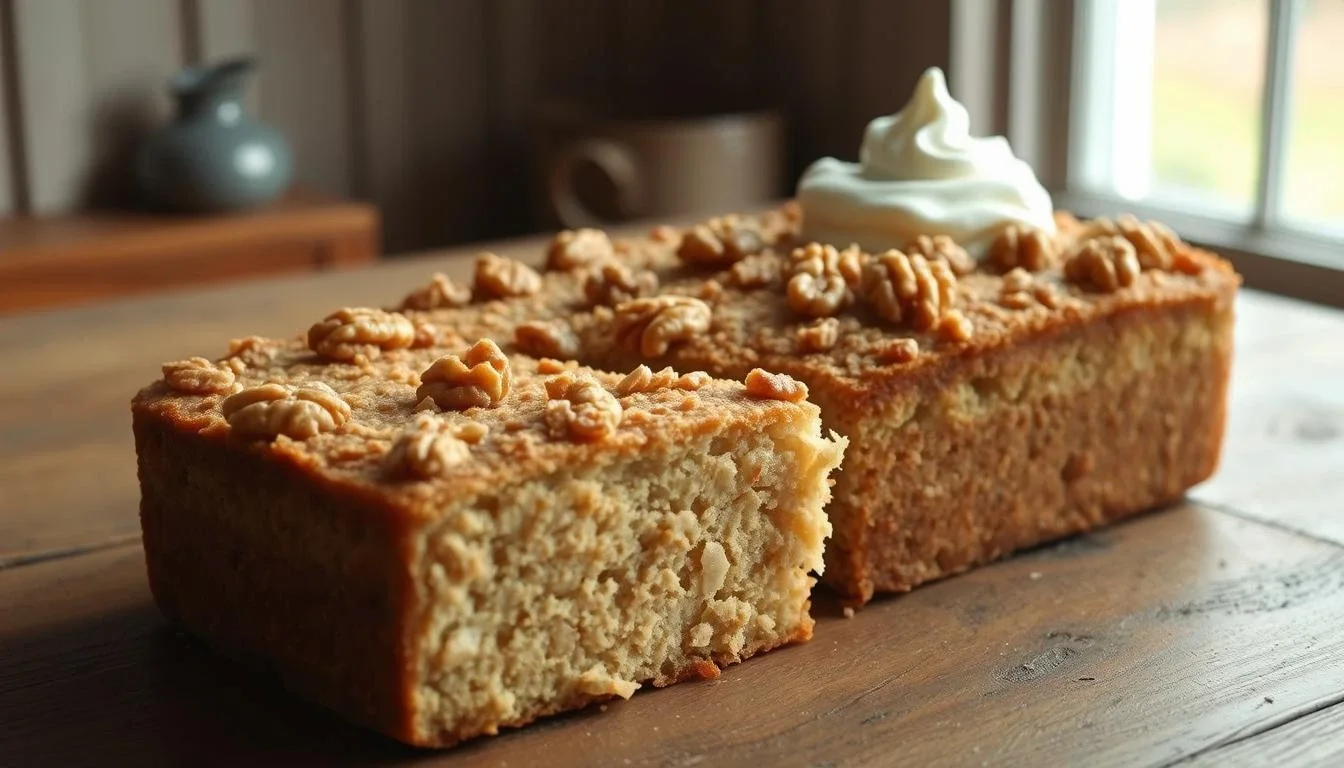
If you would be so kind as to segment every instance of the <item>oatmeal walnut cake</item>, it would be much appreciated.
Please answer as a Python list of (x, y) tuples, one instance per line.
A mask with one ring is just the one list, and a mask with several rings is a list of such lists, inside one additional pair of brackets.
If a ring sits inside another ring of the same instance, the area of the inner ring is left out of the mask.
[(722, 666), (812, 634), (808, 596), (814, 572), (856, 605), (991, 561), (1016, 550), (1094, 528), (1173, 500), (1214, 471), (1222, 444), (1238, 276), (1226, 261), (1184, 242), (1160, 224), (1128, 218), (1080, 220), (1060, 210), (1003, 140), (971, 138), (965, 110), (948, 96), (940, 72), (930, 69), (903, 110), (868, 125), (856, 164), (823, 158), (804, 173), (795, 201), (758, 215), (723, 215), (684, 229), (657, 227), (645, 237), (615, 238), (597, 229), (562, 232), (529, 264), (482, 253), (469, 283), (436, 274), (386, 306), (337, 309), (291, 340), (239, 339), (220, 358), (173, 361), (133, 402), (149, 582), (164, 614), (224, 650), (265, 659), (295, 691), (410, 744), (444, 745), (637, 689), (717, 673)]

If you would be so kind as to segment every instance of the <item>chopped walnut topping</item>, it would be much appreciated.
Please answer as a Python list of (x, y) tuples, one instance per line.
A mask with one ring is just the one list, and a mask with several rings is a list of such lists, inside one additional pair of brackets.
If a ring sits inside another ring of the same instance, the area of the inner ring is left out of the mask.
[(971, 340), (973, 333), (973, 326), (970, 320), (957, 310), (949, 310), (943, 316), (938, 326), (938, 333), (943, 340), (953, 342), (965, 342)]
[(401, 310), (417, 310), (424, 311), (442, 308), (460, 307), (469, 304), (472, 298), (471, 289), (441, 273), (434, 273), (427, 284), (415, 289), (404, 298), (400, 306)]
[(825, 352), (834, 348), (839, 338), (840, 325), (839, 320), (832, 318), (823, 318), (809, 325), (799, 327), (796, 332), (796, 336), (800, 351), (805, 352)]
[(1025, 290), (1002, 293), (999, 298), (999, 304), (1004, 307), (1017, 310), (1026, 309), (1035, 306), (1037, 302), (1033, 293)]
[(659, 225), (650, 229), (649, 238), (655, 242), (667, 244), (678, 242), (680, 238), (680, 233), (676, 228), (668, 225)]
[(549, 400), (546, 407), (544, 419), (553, 438), (562, 439), (566, 436), (582, 442), (600, 441), (615, 433), (621, 422), (623, 409), (618, 399), (589, 376), (566, 373), (547, 381), (545, 386)]
[(631, 394), (653, 392), (672, 387), (676, 381), (678, 375), (671, 367), (666, 367), (655, 373), (646, 365), (641, 364), (633, 370), (617, 384), (616, 391), (621, 396), (627, 396)]
[(772, 254), (755, 254), (733, 264), (730, 269), (728, 279), (735, 286), (745, 289), (764, 287), (774, 282), (781, 274), (781, 260)]
[(410, 347), (415, 338), (415, 329), (410, 320), (403, 315), (372, 308), (342, 308), (311, 327), (307, 335), (308, 347), (317, 353), (332, 360), (355, 360), (361, 357), (370, 360), (378, 358), (382, 351)]
[(1171, 230), (1163, 224), (1153, 221), (1143, 222), (1131, 215), (1121, 215), (1115, 222), (1118, 233), (1127, 239), (1134, 247), (1139, 264), (1144, 269), (1171, 270), (1175, 256), (1180, 250), (1180, 238)]
[(603, 230), (588, 228), (560, 231), (554, 238), (547, 252), (547, 268), (551, 270), (569, 270), (610, 260), (614, 257), (615, 252), (612, 241)]
[(530, 321), (518, 325), (515, 330), (515, 343), (519, 350), (532, 356), (565, 359), (574, 359), (579, 353), (579, 340), (567, 323), (554, 322)]
[(722, 299), (724, 290), (722, 284), (712, 278), (704, 282), (697, 291), (697, 297), (704, 301), (712, 304), (717, 302)]
[(711, 219), (690, 229), (683, 237), (677, 252), (678, 257), (687, 263), (696, 264), (722, 266), (733, 263), (762, 250), (765, 244), (757, 222), (751, 219), (731, 215)]
[(217, 365), (204, 358), (194, 357), (188, 359), (167, 363), (162, 366), (163, 378), (170, 388), (179, 392), (196, 395), (226, 394), (233, 391), (236, 379), (235, 372), (230, 367)]
[(1001, 231), (990, 246), (989, 255), (993, 262), (1006, 271), (1020, 269), (1032, 272), (1038, 272), (1048, 268), (1054, 261), (1057, 254), (1053, 239), (1049, 234), (1039, 229), (1015, 224), (1007, 227)]
[(414, 325), (414, 335), (413, 340), (410, 346), (418, 349), (432, 347), (437, 343), (438, 337), (438, 331), (436, 326), (430, 323), (424, 322), (416, 322)]
[(706, 386), (712, 381), (712, 377), (705, 371), (693, 371), (682, 375), (674, 382), (672, 386), (681, 390), (696, 391)]
[[(249, 367), (258, 368), (268, 367), (274, 358), (275, 346), (262, 337), (256, 336), (251, 336), (246, 338), (230, 340), (228, 356), (239, 360)], [(235, 373), (241, 372), (235, 369)]]
[(550, 358), (541, 358), (537, 364), (537, 372), (543, 374), (554, 374), (579, 367), (577, 361), (573, 360), (569, 360), (563, 361)]
[(913, 361), (919, 354), (918, 342), (911, 338), (902, 338), (898, 339), (890, 339), (883, 342), (873, 355), (881, 362), (886, 363), (903, 364)]
[(865, 272), (863, 287), (863, 295), (883, 319), (893, 323), (905, 322), (917, 330), (933, 329), (954, 301), (957, 281), (949, 265), (943, 261), (930, 261), (921, 255), (908, 255), (896, 250), (889, 250), (870, 261)]
[(1042, 305), (1051, 309), (1057, 309), (1065, 304), (1067, 300), (1050, 284), (1040, 283), (1035, 286), (1033, 290), (1033, 297)]
[(591, 304), (612, 306), (624, 301), (651, 296), (657, 293), (659, 282), (656, 273), (648, 270), (636, 270), (617, 262), (610, 262), (599, 265), (586, 276), (584, 284), (585, 295)]
[(1075, 283), (1103, 292), (1113, 292), (1133, 284), (1140, 272), (1140, 267), (1134, 246), (1120, 234), (1094, 238), (1083, 242), (1065, 264), (1064, 270), (1066, 278)]
[(509, 394), (512, 375), (508, 359), (493, 341), (485, 339), (479, 341), (468, 350), (464, 359), (452, 354), (440, 358), (421, 374), (421, 383), (416, 393), (418, 399), (430, 398), (439, 408), (451, 410), (465, 410), (472, 407), (495, 407)]
[(440, 418), (422, 414), (415, 420), (410, 428), (397, 437), (386, 459), (389, 470), (396, 475), (404, 473), (423, 479), (431, 479), (444, 476), (452, 467), (470, 461), (470, 444), (479, 443), (488, 432), (488, 427), (478, 422), (470, 421), (463, 424), (449, 425)]
[(475, 268), (474, 285), (477, 292), (487, 297), (504, 298), (532, 295), (538, 292), (542, 285), (541, 276), (530, 267), (518, 261), (487, 252), (478, 255)]
[(976, 265), (964, 248), (957, 244), (951, 237), (944, 235), (929, 236), (921, 234), (906, 246), (905, 252), (910, 255), (921, 255), (930, 262), (942, 262), (947, 264), (955, 275), (964, 275), (974, 271)]
[(665, 354), (671, 344), (689, 339), (708, 330), (712, 316), (711, 308), (705, 302), (691, 297), (666, 295), (632, 300), (619, 304), (615, 311), (615, 334), (622, 344), (636, 349), (647, 358)]
[(862, 274), (862, 255), (855, 246), (840, 251), (829, 245), (811, 243), (792, 252), (792, 274), (787, 286), (787, 297), (790, 308), (799, 313), (814, 317), (824, 317), (832, 315), (853, 301), (853, 289), (859, 284)]
[(1010, 293), (1024, 291), (1028, 290), (1034, 283), (1034, 279), (1029, 271), (1020, 267), (1012, 269), (1003, 276), (1002, 289), (1003, 293)]
[(234, 433), (244, 437), (273, 438), (282, 435), (295, 439), (304, 440), (323, 432), (333, 431), (343, 425), (351, 416), (351, 407), (329, 386), (320, 382), (307, 382), (298, 386), (270, 383), (242, 390), (222, 400), (220, 410)]
[(790, 402), (800, 402), (806, 399), (808, 395), (808, 389), (805, 384), (785, 374), (779, 373), (772, 373), (756, 368), (749, 372), (744, 381), (747, 393), (758, 398), (780, 400)]

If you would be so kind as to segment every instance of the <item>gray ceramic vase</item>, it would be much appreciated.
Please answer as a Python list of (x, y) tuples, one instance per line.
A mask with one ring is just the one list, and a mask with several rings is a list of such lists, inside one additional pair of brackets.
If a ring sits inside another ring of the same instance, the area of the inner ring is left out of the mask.
[(217, 213), (252, 208), (274, 200), (288, 189), (293, 177), (293, 154), (281, 133), (249, 117), (242, 104), (242, 94), (256, 63), (250, 58), (237, 58), (210, 65), (183, 69), (171, 77), (169, 87), (176, 100), (176, 118), (149, 136), (139, 148), (136, 165), (137, 185), (147, 201), (159, 208), (188, 213)]

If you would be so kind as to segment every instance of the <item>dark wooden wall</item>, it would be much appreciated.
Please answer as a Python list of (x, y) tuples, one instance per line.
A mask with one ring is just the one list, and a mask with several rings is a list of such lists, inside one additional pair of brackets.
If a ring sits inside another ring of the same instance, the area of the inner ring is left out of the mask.
[[(807, 162), (824, 154), (854, 157), (865, 121), (900, 106), (918, 74), (928, 65), (948, 66), (950, 3), (895, 0), (251, 0), (118, 0), (114, 18), (119, 36), (114, 41), (97, 32), (110, 18), (102, 0), (0, 0), (0, 165), (0, 210), (50, 212), (86, 205), (90, 178), (116, 181), (125, 150), (107, 146), (108, 130), (102, 120), (124, 101), (143, 130), (169, 113), (161, 80), (181, 64), (243, 52), (259, 56), (262, 70), (252, 98), (261, 116), (280, 126), (295, 145), (302, 180), (326, 191), (369, 199), (382, 207), (390, 252), (532, 230), (540, 226), (532, 215), (530, 118), (541, 103), (561, 97), (611, 107), (667, 110), (775, 106), (790, 119), (790, 181)], [(118, 136), (134, 136), (134, 126), (118, 125)]]

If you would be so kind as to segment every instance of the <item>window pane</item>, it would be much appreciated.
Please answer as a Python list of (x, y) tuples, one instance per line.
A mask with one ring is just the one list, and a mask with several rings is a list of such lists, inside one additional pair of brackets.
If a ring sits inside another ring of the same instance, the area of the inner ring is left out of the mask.
[(1344, 0), (1314, 0), (1306, 3), (1299, 28), (1294, 70), (1292, 117), (1288, 133), (1289, 142), (1285, 181), (1285, 197), (1282, 211), (1285, 217), (1311, 225), (1344, 227), (1344, 54)]
[(1266, 0), (1157, 0), (1152, 88), (1151, 155), (1151, 197), (1186, 201), (1248, 217), (1253, 207), (1258, 173), (1261, 102), (1266, 51), (1268, 17)]

